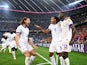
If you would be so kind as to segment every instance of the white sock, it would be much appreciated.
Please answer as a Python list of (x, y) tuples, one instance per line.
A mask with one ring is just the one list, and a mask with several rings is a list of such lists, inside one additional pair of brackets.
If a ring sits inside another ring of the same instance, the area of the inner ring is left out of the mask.
[(4, 50), (4, 54), (6, 50), (6, 49), (5, 47)]
[(0, 51), (1, 52), (4, 48), (1, 48)]
[(66, 58), (65, 61), (66, 65), (70, 65), (69, 58)]
[(65, 65), (63, 57), (62, 56), (58, 58), (60, 58), (60, 65)]
[(30, 57), (26, 57), (25, 60), (25, 65), (31, 65), (29, 63)]
[(58, 55), (56, 55), (56, 64), (58, 65)]
[(30, 60), (34, 61), (34, 60), (36, 56), (32, 56), (31, 55)]
[(53, 55), (51, 58), (50, 56), (50, 59), (52, 63), (52, 65), (56, 65), (55, 58)]
[(9, 53), (11, 53), (11, 49), (12, 48), (8, 47), (9, 51)]
[(15, 51), (12, 51), (12, 53), (14, 60), (16, 60), (16, 56)]
[(36, 56), (31, 56), (30, 59), (29, 64), (33, 63), (32, 62), (32, 60), (33, 62)]

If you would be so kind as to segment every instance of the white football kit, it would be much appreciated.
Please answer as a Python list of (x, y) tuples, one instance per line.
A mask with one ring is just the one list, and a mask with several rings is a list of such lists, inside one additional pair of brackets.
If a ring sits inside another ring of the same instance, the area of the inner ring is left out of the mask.
[(14, 37), (15, 39), (15, 33), (11, 34), (12, 33), (6, 33), (4, 34), (7, 38), (6, 42), (9, 47), (11, 48), (15, 47), (16, 49), (17, 47)]
[(10, 43), (10, 47), (13, 48), (13, 47), (17, 48), (17, 46), (15, 40), (15, 36), (16, 34), (14, 32), (12, 35), (11, 33)]
[(71, 47), (69, 45), (70, 42), (72, 37), (72, 28), (71, 30), (70, 25), (74, 24), (73, 23), (71, 19), (66, 19), (68, 20), (65, 20), (61, 22), (62, 32), (62, 41), (63, 47), (62, 48), (64, 52), (70, 52), (71, 51)]
[(16, 30), (17, 31), (15, 32), (20, 34), (19, 39), (19, 43), (20, 47), (19, 50), (23, 53), (27, 51), (29, 51), (29, 52), (33, 50), (33, 48), (29, 45), (28, 41), (29, 29), (28, 28), (23, 26), (24, 25), (19, 25)]
[(7, 36), (6, 43), (8, 47), (10, 45), (11, 33), (10, 33), (6, 32), (8, 33), (3, 34), (6, 38)]
[(61, 39), (61, 30), (62, 32), (61, 28), (60, 23), (56, 23), (58, 24), (50, 24), (48, 28), (51, 32), (52, 36), (52, 40), (49, 48), (49, 52), (55, 52), (59, 53), (62, 52), (62, 48)]
[(6, 48), (7, 46), (6, 41), (3, 37), (1, 40), (2, 42), (2, 48)]

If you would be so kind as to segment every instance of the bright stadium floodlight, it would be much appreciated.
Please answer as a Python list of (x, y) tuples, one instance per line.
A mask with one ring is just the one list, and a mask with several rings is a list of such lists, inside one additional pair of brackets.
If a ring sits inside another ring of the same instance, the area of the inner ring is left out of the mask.
[(83, 1), (85, 0), (79, 0), (77, 1), (76, 1), (72, 3), (68, 4), (69, 6), (74, 5)]
[(9, 8), (9, 6), (7, 5), (0, 5), (0, 8)]

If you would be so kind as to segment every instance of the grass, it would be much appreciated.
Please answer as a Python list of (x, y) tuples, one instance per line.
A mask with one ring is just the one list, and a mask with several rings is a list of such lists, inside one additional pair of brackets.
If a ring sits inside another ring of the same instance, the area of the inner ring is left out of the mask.
[[(17, 58), (16, 60), (13, 60), (12, 55), (8, 53), (8, 49), (6, 52), (6, 53), (1, 52), (0, 55), (0, 65), (24, 65), (24, 56), (19, 50), (16, 52)], [(69, 54), (71, 65), (87, 65), (87, 54), (74, 52), (73, 52), (69, 53)], [(40, 47), (37, 49), (36, 50), (36, 51), (45, 57), (49, 60), (49, 57), (48, 48)], [(39, 63), (45, 62), (45, 61), (41, 59), (41, 58), (37, 56), (35, 60), (33, 61), (32, 65), (35, 65)]]

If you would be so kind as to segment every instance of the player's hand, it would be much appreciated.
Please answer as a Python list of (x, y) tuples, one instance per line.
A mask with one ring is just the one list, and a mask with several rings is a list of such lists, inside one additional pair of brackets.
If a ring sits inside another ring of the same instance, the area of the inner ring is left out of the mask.
[(36, 50), (38, 47), (37, 46), (33, 44), (33, 46)]
[(71, 39), (70, 43), (68, 44), (71, 45), (72, 45), (74, 41), (74, 39)]
[(18, 43), (17, 46), (18, 48), (22, 48), (21, 47)]
[(37, 25), (34, 25), (36, 28), (41, 29), (41, 26)]
[(20, 44), (18, 47), (21, 48)]

